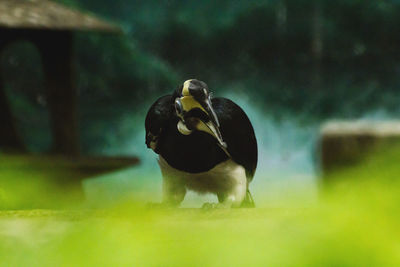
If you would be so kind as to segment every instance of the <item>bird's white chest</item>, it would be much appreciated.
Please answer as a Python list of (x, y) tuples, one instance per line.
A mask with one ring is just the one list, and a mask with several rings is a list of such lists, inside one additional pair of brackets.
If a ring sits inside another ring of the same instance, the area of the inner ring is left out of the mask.
[(158, 161), (163, 177), (163, 178), (176, 183), (185, 185), (187, 189), (202, 193), (212, 192), (210, 193), (225, 192), (231, 192), (235, 187), (240, 186), (246, 188), (247, 186), (247, 181), (244, 167), (236, 163), (230, 159), (217, 165), (209, 171), (198, 173), (190, 173), (178, 170), (172, 167), (166, 162), (164, 158), (160, 156)]

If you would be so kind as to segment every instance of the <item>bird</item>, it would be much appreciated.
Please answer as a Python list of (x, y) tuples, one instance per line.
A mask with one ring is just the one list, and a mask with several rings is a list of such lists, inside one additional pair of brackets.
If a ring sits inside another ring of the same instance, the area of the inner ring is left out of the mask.
[(223, 208), (256, 207), (249, 189), (250, 183), (253, 179), (257, 166), (258, 154), (257, 141), (253, 127), (247, 115), (239, 106), (229, 99), (221, 97), (214, 97), (205, 82), (195, 79), (188, 79), (170, 94), (158, 98), (150, 107), (145, 119), (146, 145), (158, 155), (158, 162), (162, 176), (162, 204), (171, 207), (178, 207), (184, 199), (187, 191), (191, 190), (201, 194), (210, 193), (217, 195), (218, 203), (204, 203), (202, 208)]

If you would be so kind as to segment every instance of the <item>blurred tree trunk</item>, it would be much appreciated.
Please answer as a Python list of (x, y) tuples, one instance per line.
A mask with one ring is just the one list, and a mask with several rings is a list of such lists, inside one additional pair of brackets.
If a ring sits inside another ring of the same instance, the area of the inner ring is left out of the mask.
[(312, 35), (311, 46), (312, 62), (311, 85), (313, 89), (320, 90), (322, 85), (322, 68), (323, 46), (323, 11), (322, 0), (314, 0), (312, 10), (313, 14), (312, 15)]
[[(0, 149), (10, 152), (25, 152), (26, 150), (24, 145), (17, 131), (14, 118), (12, 115), (11, 109), (7, 98), (3, 82), (2, 75), (2, 69), (0, 64)], [(0, 42), (0, 57), (2, 50), (3, 46)]]
[[(59, 154), (74, 156), (78, 156), (80, 152), (78, 132), (77, 105), (77, 92), (73, 82), (74, 78), (72, 42), (73, 38), (72, 33), (67, 31), (42, 31), (43, 36), (36, 35), (36, 44), (41, 54), (45, 77), (45, 84), (46, 92), (50, 114), (50, 119), (53, 136), (53, 144), (52, 153)], [(52, 40), (50, 43), (48, 40)]]

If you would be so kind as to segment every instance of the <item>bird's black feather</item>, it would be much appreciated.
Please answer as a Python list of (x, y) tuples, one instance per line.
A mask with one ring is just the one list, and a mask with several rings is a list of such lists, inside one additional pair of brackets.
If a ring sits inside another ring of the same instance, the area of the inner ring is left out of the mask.
[[(163, 129), (166, 128), (174, 112), (173, 107), (171, 104), (171, 95), (165, 95), (156, 100), (154, 104), (150, 108), (146, 116), (145, 122), (146, 138), (146, 143), (148, 147), (152, 137), (159, 138), (162, 133)], [(157, 153), (157, 149), (155, 152)]]
[(231, 100), (224, 98), (214, 98), (212, 101), (212, 106), (216, 113), (220, 123), (220, 130), (223, 138), (227, 145), (227, 149), (234, 161), (244, 167), (246, 171), (246, 175), (249, 180), (253, 178), (257, 165), (258, 154), (257, 143), (253, 127), (245, 112), (236, 104)]
[[(220, 148), (216, 139), (209, 134), (201, 131), (194, 131), (188, 135), (183, 135), (178, 131), (177, 126), (179, 119), (175, 114), (173, 105), (174, 101), (174, 97), (170, 95), (160, 98), (152, 105), (146, 117), (145, 128), (146, 126), (146, 136), (150, 133), (158, 138), (156, 153), (160, 154), (171, 166), (177, 169), (191, 173), (196, 173), (208, 171), (217, 165), (229, 159), (228, 155)], [(253, 178), (257, 164), (257, 143), (253, 128), (247, 116), (242, 109), (231, 100), (224, 98), (214, 98), (212, 101), (212, 106), (220, 122), (220, 130), (223, 138), (227, 145), (227, 149), (233, 160), (244, 167), (246, 171), (246, 175), (249, 182)]]

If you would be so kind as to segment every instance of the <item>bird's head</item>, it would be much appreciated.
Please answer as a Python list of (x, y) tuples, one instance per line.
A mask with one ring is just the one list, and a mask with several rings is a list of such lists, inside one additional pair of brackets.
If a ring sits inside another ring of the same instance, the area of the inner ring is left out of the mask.
[(182, 86), (177, 89), (175, 101), (175, 111), (179, 121), (177, 126), (180, 133), (185, 135), (189, 135), (194, 131), (202, 131), (211, 135), (216, 138), (220, 146), (226, 150), (227, 146), (223, 139), (220, 130), (220, 126), (218, 118), (212, 106), (211, 99), (211, 94), (206, 83), (195, 79), (191, 79), (184, 82)]

